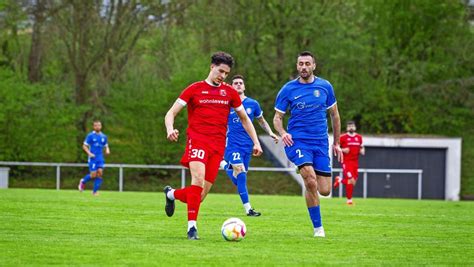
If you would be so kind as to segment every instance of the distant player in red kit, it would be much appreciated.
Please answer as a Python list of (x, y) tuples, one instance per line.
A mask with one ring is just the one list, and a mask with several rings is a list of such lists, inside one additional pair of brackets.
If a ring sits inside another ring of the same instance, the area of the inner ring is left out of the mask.
[(191, 185), (181, 189), (174, 189), (169, 186), (164, 188), (166, 202), (165, 209), (166, 214), (170, 217), (174, 214), (175, 206), (175, 198), (187, 204), (188, 216), (188, 239), (193, 240), (199, 239), (197, 232), (197, 219), (201, 201), (205, 198), (212, 186), (217, 176), (221, 161), (224, 156), (228, 119), (231, 108), (235, 110), (241, 122), (243, 127), (250, 137), (253, 143), (253, 155), (258, 156), (262, 154), (262, 149), (253, 125), (246, 113), (237, 91), (224, 82), (234, 63), (232, 56), (224, 52), (218, 52), (212, 55), (209, 76), (204, 80), (193, 83), (183, 90), (181, 94), (167, 113), (165, 117), (165, 122), (167, 133), (167, 139), (174, 142), (178, 141), (179, 131), (174, 126), (174, 118), (187, 105), (188, 117), (187, 140), (184, 154), (181, 160), (182, 165), (189, 168), (191, 175)]
[(346, 130), (347, 132), (340, 137), (340, 146), (344, 155), (342, 166), (343, 168), (343, 179), (336, 175), (334, 186), (336, 189), (341, 183), (346, 185), (346, 189), (347, 205), (353, 205), (352, 198), (353, 190), (358, 178), (358, 163), (359, 155), (365, 155), (365, 150), (363, 144), (363, 140), (361, 135), (356, 133), (356, 126), (354, 121), (348, 121)]

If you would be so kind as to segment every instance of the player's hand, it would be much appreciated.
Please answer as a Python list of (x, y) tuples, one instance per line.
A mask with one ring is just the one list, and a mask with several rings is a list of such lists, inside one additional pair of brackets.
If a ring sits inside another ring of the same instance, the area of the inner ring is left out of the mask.
[(172, 141), (177, 142), (178, 140), (179, 135), (179, 131), (176, 129), (171, 130), (173, 131), (168, 131), (167, 135), (167, 139), (170, 141)]
[(343, 161), (343, 154), (342, 150), (339, 145), (340, 144), (334, 144), (332, 145), (333, 149), (334, 156), (336, 156), (338, 161), (338, 162), (342, 163)]
[(275, 134), (272, 132), (271, 134), (270, 132), (270, 137), (274, 140), (275, 144), (278, 144), (279, 140), (279, 137)]
[(90, 158), (94, 158), (95, 156), (95, 154), (91, 153), (88, 154)]
[(292, 135), (288, 133), (286, 133), (282, 135), (282, 141), (286, 147), (287, 145), (288, 147), (293, 145), (294, 143), (292, 139)]
[(253, 156), (260, 156), (263, 152), (263, 151), (260, 144), (254, 144), (253, 149)]

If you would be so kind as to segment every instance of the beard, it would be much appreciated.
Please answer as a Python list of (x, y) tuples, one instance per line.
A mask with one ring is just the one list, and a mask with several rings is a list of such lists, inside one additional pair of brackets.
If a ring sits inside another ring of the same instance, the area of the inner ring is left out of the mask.
[(349, 133), (353, 134), (355, 131), (352, 129), (348, 131)]

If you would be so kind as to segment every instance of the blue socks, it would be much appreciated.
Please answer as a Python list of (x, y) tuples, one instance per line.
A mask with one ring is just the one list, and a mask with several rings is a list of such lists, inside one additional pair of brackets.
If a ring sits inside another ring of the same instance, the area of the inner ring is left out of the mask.
[(93, 192), (95, 193), (99, 190), (101, 185), (103, 181), (104, 180), (100, 177), (96, 177), (94, 183)]
[(228, 176), (232, 182), (233, 184), (237, 186), (237, 180), (233, 175), (233, 170), (231, 169), (227, 169), (226, 172)]
[(233, 170), (229, 168), (226, 172), (228, 176), (231, 180), (233, 184), (237, 186), (237, 189), (243, 204), (249, 203), (249, 196), (247, 187), (246, 182), (247, 184), (247, 173), (243, 172), (237, 175), (236, 179), (233, 175)]
[(316, 228), (321, 227), (322, 225), (322, 223), (320, 211), (320, 206), (316, 206), (308, 208), (308, 213), (309, 211), (310, 218), (313, 224), (313, 227)]
[(249, 203), (249, 197), (246, 183), (247, 179), (247, 173), (245, 172), (241, 172), (241, 173), (237, 175), (237, 188), (241, 199), (243, 204)]
[(90, 174), (87, 174), (83, 179), (82, 183), (84, 183), (84, 184), (91, 180), (91, 178)]

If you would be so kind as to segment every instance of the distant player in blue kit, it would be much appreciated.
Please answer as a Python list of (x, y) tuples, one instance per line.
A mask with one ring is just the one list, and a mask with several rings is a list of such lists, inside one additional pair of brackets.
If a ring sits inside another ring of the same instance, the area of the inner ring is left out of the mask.
[[(251, 205), (249, 199), (249, 195), (247, 187), (247, 173), (252, 154), (253, 144), (252, 140), (243, 127), (241, 122), (235, 111), (232, 108), (229, 115), (228, 124), (227, 141), (224, 159), (221, 163), (221, 166), (226, 169), (227, 175), (236, 186), (245, 210), (247, 216), (259, 216), (262, 214), (254, 210)], [(232, 87), (236, 90), (239, 95), (246, 113), (252, 122), (255, 117), (262, 129), (274, 139), (275, 143), (278, 143), (278, 136), (274, 134), (268, 123), (263, 116), (263, 112), (257, 101), (245, 95), (245, 84), (243, 75), (236, 75), (232, 77)]]
[(107, 136), (101, 132), (102, 126), (100, 121), (97, 120), (93, 122), (93, 131), (88, 134), (83, 144), (83, 150), (87, 153), (88, 157), (88, 161), (89, 169), (90, 173), (80, 180), (78, 188), (81, 193), (85, 188), (86, 183), (92, 179), (94, 179), (93, 195), (97, 196), (101, 185), (103, 181), (103, 171), (105, 163), (103, 152), (105, 147), (105, 154), (108, 155), (110, 154), (110, 149), (109, 149)]
[[(297, 166), (304, 181), (306, 189), (305, 197), (308, 210), (314, 229), (314, 237), (326, 237), (321, 219), (319, 194), (326, 196), (330, 194), (331, 184), (331, 165), (329, 155), (327, 112), (329, 112), (332, 123), (334, 142), (331, 149), (340, 163), (343, 156), (339, 143), (340, 131), (340, 119), (333, 87), (328, 81), (314, 75), (313, 72), (316, 67), (315, 58), (311, 52), (306, 51), (299, 54), (296, 65), (299, 77), (285, 84), (276, 97), (274, 122), (274, 126), (280, 135), (284, 144), (287, 157)], [(288, 108), (291, 112), (288, 122), (288, 132), (283, 128), (283, 119)]]

